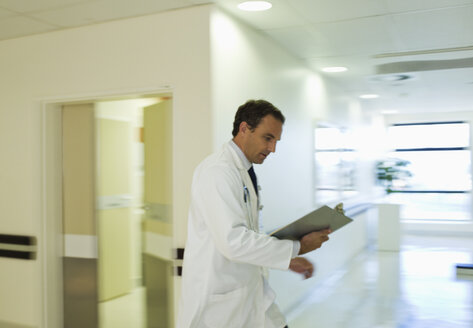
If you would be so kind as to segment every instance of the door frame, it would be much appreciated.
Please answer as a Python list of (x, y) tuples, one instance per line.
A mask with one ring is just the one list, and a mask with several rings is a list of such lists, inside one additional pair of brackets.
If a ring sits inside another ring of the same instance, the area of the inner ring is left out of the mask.
[(42, 197), (41, 202), (42, 206), (40, 214), (40, 232), (39, 247), (41, 251), (38, 257), (40, 261), (41, 287), (40, 295), (42, 303), (40, 328), (62, 328), (64, 320), (63, 315), (63, 266), (64, 247), (62, 218), (63, 214), (62, 185), (63, 181), (62, 176), (63, 165), (62, 160), (62, 106), (66, 104), (86, 103), (102, 101), (119, 100), (150, 97), (162, 94), (174, 94), (174, 89), (168, 85), (163, 87), (134, 89), (103, 93), (95, 93), (52, 97), (37, 99), (40, 104), (41, 126), (41, 168), (42, 176), (41, 183)]

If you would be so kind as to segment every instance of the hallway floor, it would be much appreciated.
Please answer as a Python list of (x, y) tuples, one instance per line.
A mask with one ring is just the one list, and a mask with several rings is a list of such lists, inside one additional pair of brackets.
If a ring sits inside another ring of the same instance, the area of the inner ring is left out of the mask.
[(136, 288), (133, 292), (124, 296), (105, 302), (99, 303), (99, 328), (145, 328), (146, 326), (145, 289), (143, 288)]
[(288, 318), (290, 328), (434, 328), (473, 328), (473, 276), (456, 276), (455, 263), (473, 263), (473, 238), (461, 238), (422, 236), (405, 236), (402, 241), (401, 252), (378, 252), (374, 250), (367, 250), (354, 259), (342, 274), (340, 279), (322, 284), (305, 303), (299, 311)]
[[(303, 305), (297, 313), (292, 313), (288, 318), (289, 328), (451, 328), (473, 328), (473, 276), (456, 276), (455, 263), (473, 263), (473, 238), (434, 237), (428, 236), (404, 236), (401, 252), (378, 252), (374, 249), (365, 251), (352, 261), (344, 270), (336, 273), (340, 278), (327, 281), (316, 289)], [(143, 289), (137, 289), (132, 294), (101, 304), (101, 321), (100, 328), (135, 328), (144, 327), (144, 296)]]

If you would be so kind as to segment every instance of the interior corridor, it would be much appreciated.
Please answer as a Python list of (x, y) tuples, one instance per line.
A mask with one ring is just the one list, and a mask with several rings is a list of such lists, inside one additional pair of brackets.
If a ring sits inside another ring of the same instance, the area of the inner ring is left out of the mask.
[(379, 252), (374, 249), (368, 249), (361, 254), (335, 276), (317, 288), (302, 307), (288, 318), (290, 328), (311, 328), (315, 327), (338, 328), (468, 328), (473, 327), (473, 276), (456, 276), (455, 263), (473, 263), (473, 242), (471, 238), (420, 236), (407, 235), (403, 237), (401, 252)]
[[(291, 313), (288, 318), (290, 328), (429, 328), (473, 328), (473, 276), (456, 276), (455, 263), (473, 263), (473, 240), (469, 238), (407, 235), (403, 237), (401, 252), (379, 252), (374, 248), (365, 250), (344, 268), (340, 270), (330, 279), (321, 284), (298, 310)], [(137, 290), (130, 295), (101, 304), (104, 310), (105, 317), (101, 318), (101, 328), (144, 327), (143, 314), (143, 290)]]

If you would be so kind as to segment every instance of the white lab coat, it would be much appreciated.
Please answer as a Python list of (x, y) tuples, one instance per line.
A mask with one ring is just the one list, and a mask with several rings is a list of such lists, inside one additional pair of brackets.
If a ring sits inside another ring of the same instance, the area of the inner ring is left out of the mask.
[[(275, 294), (267, 284), (266, 268), (287, 270), (292, 256), (294, 242), (286, 240), (280, 240), (258, 232), (258, 201), (250, 177), (232, 146), (228, 143), (219, 151), (205, 159), (195, 170), (192, 186), (188, 226), (188, 238), (185, 250), (183, 269), (182, 289), (177, 328), (280, 328), (285, 326), (285, 319), (274, 302)], [(244, 185), (250, 194), (245, 198)]]

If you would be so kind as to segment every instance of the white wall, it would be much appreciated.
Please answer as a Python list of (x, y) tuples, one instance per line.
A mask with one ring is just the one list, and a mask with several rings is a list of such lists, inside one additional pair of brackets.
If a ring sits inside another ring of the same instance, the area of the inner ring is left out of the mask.
[[(261, 216), (266, 232), (286, 224), (314, 209), (314, 183), (313, 130), (315, 121), (335, 121), (342, 120), (344, 124), (349, 124), (350, 120), (361, 121), (359, 107), (353, 106), (336, 88), (280, 47), (263, 35), (219, 11), (214, 9), (211, 16), (211, 35), (212, 101), (214, 116), (214, 133), (213, 146), (218, 149), (225, 142), (231, 139), (232, 124), (237, 107), (249, 99), (262, 98), (271, 102), (279, 108), (286, 117), (281, 141), (277, 144), (277, 151), (268, 158), (262, 166), (257, 165), (256, 169), (259, 181), (262, 186), (262, 201), (265, 206)], [(317, 251), (309, 256), (319, 267), (318, 278), (302, 282), (299, 276), (289, 272), (272, 271), (270, 283), (277, 293), (279, 303), (283, 311), (288, 313), (293, 305), (300, 301), (307, 291), (348, 260), (350, 256), (366, 245), (365, 231), (365, 220), (361, 219), (348, 229), (334, 236), (335, 240), (322, 251)], [(338, 259), (332, 259), (338, 253)]]
[[(55, 32), (0, 42), (0, 83), (3, 87), (0, 99), (0, 147), (2, 154), (0, 181), (1, 233), (37, 235), (41, 246), (42, 241), (42, 120), (41, 111), (43, 103), (105, 97), (115, 95), (132, 95), (136, 97), (169, 89), (173, 92), (174, 118), (174, 217), (177, 222), (175, 234), (177, 246), (184, 246), (191, 176), (194, 168), (202, 158), (231, 138), (233, 117), (237, 107), (249, 98), (263, 98), (272, 102), (282, 110), (287, 119), (278, 149), (257, 172), (263, 188), (263, 221), (268, 229), (285, 224), (313, 208), (313, 121), (334, 117), (334, 109), (343, 113), (349, 106), (320, 77), (267, 38), (226, 15), (211, 5)], [(9, 321), (32, 326), (41, 326), (41, 263), (41, 247), (37, 261), (0, 259), (0, 321)], [(293, 284), (296, 292), (282, 304), (284, 309), (308, 287), (314, 286), (316, 279), (300, 284), (299, 277), (284, 271), (273, 280), (274, 286)], [(287, 295), (286, 287), (276, 287), (280, 296)], [(341, 241), (340, 247), (350, 246)]]
[[(0, 147), (2, 154), (0, 165), (0, 206), (1, 210), (0, 233), (33, 235), (38, 237), (39, 244), (43, 243), (41, 230), (42, 222), (42, 130), (41, 111), (43, 102), (115, 95), (138, 95), (170, 88), (173, 92), (174, 102), (174, 118), (175, 168), (174, 173), (175, 217), (181, 224), (186, 216), (191, 175), (194, 167), (211, 149), (212, 131), (201, 127), (207, 126), (210, 119), (209, 30), (209, 6), (201, 6), (188, 9), (49, 33), (0, 42), (0, 83), (2, 90), (0, 101)], [(41, 280), (42, 250), (40, 246), (37, 261), (28, 261), (0, 258), (0, 321), (16, 322), (23, 325), (40, 326), (42, 319)], [(182, 233), (183, 229), (178, 225), (176, 232), (177, 245), (183, 246), (185, 237)], [(189, 141), (199, 139), (199, 148)]]
[(282, 225), (311, 208), (313, 204), (312, 168), (313, 164), (312, 153), (313, 144), (312, 129), (313, 120), (324, 115), (326, 108), (327, 96), (324, 83), (321, 78), (273, 42), (266, 37), (215, 9), (211, 16), (212, 99), (214, 118), (214, 148), (216, 149), (231, 138), (232, 125), (237, 108), (248, 99), (265, 99), (271, 102), (282, 111), (286, 118), (281, 140), (277, 145), (277, 152), (270, 155), (263, 165), (255, 167), (259, 181), (263, 189), (262, 200), (266, 206), (262, 214), (265, 225), (268, 229)]

